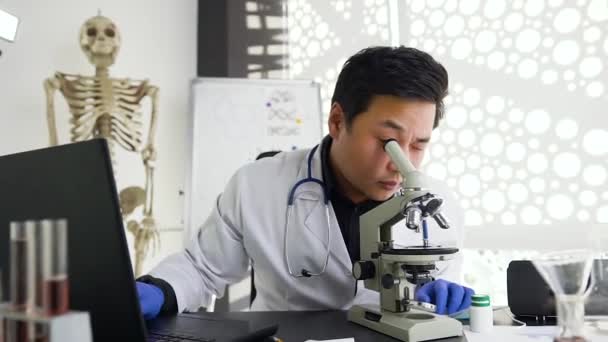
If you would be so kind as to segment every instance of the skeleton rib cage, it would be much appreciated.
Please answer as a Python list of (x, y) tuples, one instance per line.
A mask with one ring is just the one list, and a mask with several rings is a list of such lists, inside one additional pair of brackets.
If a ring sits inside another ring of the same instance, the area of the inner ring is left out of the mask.
[(140, 101), (147, 93), (148, 87), (148, 80), (140, 81), (125, 79), (117, 79), (64, 74), (58, 72), (55, 76), (60, 84), (60, 89), (68, 104), (72, 116), (70, 120), (71, 126), (71, 140), (75, 142), (89, 139), (93, 137), (103, 137), (112, 142), (117, 142), (120, 146), (129, 151), (140, 151), (142, 147), (143, 127)]

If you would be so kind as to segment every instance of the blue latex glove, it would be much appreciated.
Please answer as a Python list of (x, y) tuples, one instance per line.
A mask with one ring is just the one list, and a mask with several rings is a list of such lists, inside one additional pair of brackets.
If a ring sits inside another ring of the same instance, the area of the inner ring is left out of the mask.
[(436, 314), (451, 314), (468, 308), (471, 304), (471, 298), (474, 293), (472, 289), (441, 279), (440, 279), (426, 283), (416, 291), (415, 300), (422, 302), (433, 303), (436, 307)]
[(162, 291), (159, 287), (149, 284), (141, 282), (136, 282), (136, 288), (138, 293), (140, 304), (141, 310), (145, 320), (149, 320), (157, 317), (164, 303), (164, 295)]

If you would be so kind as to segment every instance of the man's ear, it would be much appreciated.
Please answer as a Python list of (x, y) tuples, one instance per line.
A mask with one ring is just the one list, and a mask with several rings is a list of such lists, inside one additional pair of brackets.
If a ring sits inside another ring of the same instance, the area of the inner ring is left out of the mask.
[(329, 135), (334, 139), (338, 138), (340, 132), (346, 129), (346, 121), (345, 114), (341, 106), (338, 102), (334, 102), (331, 107), (329, 115), (328, 124)]

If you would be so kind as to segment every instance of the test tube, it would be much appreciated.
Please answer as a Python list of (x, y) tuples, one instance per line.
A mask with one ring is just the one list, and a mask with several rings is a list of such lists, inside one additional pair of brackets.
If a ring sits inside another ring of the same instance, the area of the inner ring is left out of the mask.
[(68, 282), (67, 247), (67, 220), (62, 219), (56, 220), (44, 220), (40, 222), (42, 237), (42, 253), (43, 257), (42, 264), (43, 268), (42, 275), (42, 300), (44, 313), (48, 315), (59, 315), (65, 313), (69, 310), (69, 286)]
[(10, 302), (12, 310), (17, 310), (24, 311), (33, 308), (35, 284), (35, 266), (36, 262), (35, 255), (35, 224), (30, 220), (25, 222), (10, 222), (10, 229)]
[[(11, 310), (32, 312), (35, 308), (35, 290), (36, 286), (35, 281), (36, 259), (35, 238), (36, 224), (32, 221), (27, 221), (23, 222), (10, 222), (10, 258), (9, 301)], [(8, 341), (28, 341), (32, 327), (28, 323), (10, 320), (6, 320), (5, 325), (5, 339)]]
[[(44, 314), (43, 297), (43, 267), (42, 265), (44, 256), (42, 253), (43, 239), (42, 234), (43, 228), (41, 225), (41, 221), (36, 221), (35, 244), (35, 249), (38, 251), (36, 259), (35, 282), (35, 307), (38, 313)], [(31, 335), (34, 336), (33, 342), (43, 342), (48, 341), (48, 328), (46, 324), (38, 323), (34, 325)]]

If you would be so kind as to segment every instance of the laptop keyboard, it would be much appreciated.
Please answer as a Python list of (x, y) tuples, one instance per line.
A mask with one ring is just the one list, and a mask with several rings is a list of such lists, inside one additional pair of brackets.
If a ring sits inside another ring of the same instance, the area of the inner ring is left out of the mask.
[(186, 334), (167, 332), (149, 332), (147, 342), (212, 342), (216, 340), (213, 338), (203, 338)]

